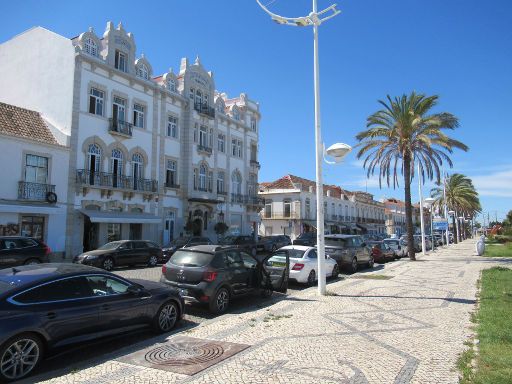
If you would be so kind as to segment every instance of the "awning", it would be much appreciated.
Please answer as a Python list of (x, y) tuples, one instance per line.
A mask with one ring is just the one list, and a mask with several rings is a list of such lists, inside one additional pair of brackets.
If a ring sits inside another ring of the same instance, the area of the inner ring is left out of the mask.
[(99, 211), (82, 209), (78, 209), (81, 213), (89, 217), (91, 221), (95, 223), (131, 223), (142, 224), (146, 223), (151, 224), (157, 224), (162, 222), (161, 218), (152, 214), (144, 213), (115, 212), (111, 211)]

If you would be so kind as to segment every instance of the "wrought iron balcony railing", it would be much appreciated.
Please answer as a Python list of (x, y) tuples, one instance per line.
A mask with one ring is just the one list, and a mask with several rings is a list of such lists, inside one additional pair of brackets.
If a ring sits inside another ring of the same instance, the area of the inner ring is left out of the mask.
[(18, 198), (23, 200), (27, 200), (42, 201), (46, 200), (49, 192), (55, 193), (55, 185), (36, 183), (21, 181), (18, 184)]
[(195, 110), (200, 113), (212, 118), (215, 118), (215, 109), (207, 104), (199, 102), (194, 104), (194, 110)]
[(197, 149), (200, 152), (206, 152), (208, 154), (212, 154), (212, 149), (213, 148), (202, 145), (198, 144)]
[(131, 123), (114, 118), (110, 118), (109, 121), (109, 132), (114, 133), (120, 134), (132, 137), (133, 125)]
[(231, 202), (233, 203), (237, 203), (244, 204), (246, 201), (246, 196), (241, 194), (232, 193), (231, 196)]
[(158, 181), (156, 180), (139, 178), (135, 178), (127, 176), (101, 172), (97, 172), (85, 169), (79, 169), (76, 173), (76, 183), (83, 186), (92, 186), (139, 191), (146, 192), (157, 192), (158, 188)]

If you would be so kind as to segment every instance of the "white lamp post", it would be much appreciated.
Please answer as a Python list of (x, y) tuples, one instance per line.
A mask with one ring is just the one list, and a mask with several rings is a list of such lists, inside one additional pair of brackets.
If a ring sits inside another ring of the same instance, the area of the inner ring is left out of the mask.
[(271, 12), (267, 8), (261, 4), (260, 0), (255, 0), (258, 4), (273, 20), (279, 24), (294, 26), (313, 26), (314, 40), (314, 84), (315, 106), (315, 137), (316, 159), (316, 189), (317, 211), (317, 241), (318, 263), (318, 291), (320, 295), (325, 295), (326, 290), (325, 275), (325, 258), (324, 235), (323, 187), (322, 176), (322, 158), (323, 152), (321, 134), (320, 105), (319, 74), (318, 45), (318, 27), (325, 21), (335, 16), (340, 13), (335, 4), (319, 12), (317, 10), (317, 0), (313, 0), (312, 5), (312, 11), (307, 16), (294, 18), (281, 16)]
[(422, 187), (420, 169), (420, 165), (418, 162), (418, 184), (419, 190), (420, 210), (420, 214), (421, 234), (422, 254), (424, 255), (426, 254), (425, 233), (424, 225), (423, 204)]
[[(449, 217), (450, 216), (451, 217), (455, 215), (455, 211), (451, 210), (448, 212)], [(455, 234), (453, 234), (454, 238), (455, 240)], [(455, 228), (452, 228), (452, 230), (455, 230)]]

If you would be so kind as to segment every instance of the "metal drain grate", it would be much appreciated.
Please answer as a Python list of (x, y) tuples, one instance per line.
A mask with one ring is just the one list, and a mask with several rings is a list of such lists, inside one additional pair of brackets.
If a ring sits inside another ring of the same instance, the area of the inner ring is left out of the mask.
[(202, 364), (220, 358), (224, 353), (224, 349), (220, 345), (213, 343), (206, 343), (202, 345), (194, 345), (194, 343), (186, 342), (184, 343), (176, 343), (159, 347), (148, 352), (145, 356), (146, 361), (152, 364), (179, 365), (187, 365)]
[(163, 344), (144, 349), (117, 359), (119, 361), (135, 365), (157, 369), (188, 375), (193, 375), (234, 355), (244, 350), (250, 346), (247, 345), (211, 340), (198, 339), (184, 336), (175, 336)]

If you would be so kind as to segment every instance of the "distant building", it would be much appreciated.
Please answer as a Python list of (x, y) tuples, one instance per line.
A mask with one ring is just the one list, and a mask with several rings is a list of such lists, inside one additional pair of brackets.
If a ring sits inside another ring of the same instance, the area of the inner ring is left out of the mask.
[[(261, 212), (261, 223), (259, 229), (259, 235), (284, 234), (289, 235), (293, 239), (304, 232), (316, 231), (316, 182), (293, 175), (287, 175), (273, 182), (265, 182), (260, 184), (259, 196), (264, 199), (264, 208)], [(325, 233), (367, 233), (372, 234), (385, 233), (384, 220), (384, 204), (373, 200), (373, 196), (364, 192), (350, 192), (334, 185), (324, 185), (323, 189), (324, 195), (324, 225)]]
[[(60, 231), (67, 240), (66, 253), (71, 256), (116, 239), (146, 239), (165, 244), (186, 231), (216, 238), (214, 227), (219, 220), (226, 222), (232, 232), (248, 234), (256, 230), (261, 204), (257, 196), (259, 164), (258, 157), (259, 105), (245, 94), (232, 98), (217, 91), (213, 73), (206, 71), (198, 57), (193, 64), (182, 58), (178, 73), (170, 71), (154, 77), (151, 64), (144, 55), (138, 56), (134, 36), (109, 22), (102, 36), (90, 29), (71, 39), (59, 35), (40, 27), (31, 28), (0, 45), (0, 70), (0, 100), (39, 111), (57, 130), (57, 135), (70, 145), (70, 163), (59, 162), (59, 177), (65, 177), (67, 184), (67, 227)], [(162, 44), (168, 41), (162, 36)]]
[[(53, 254), (65, 254), (66, 207), (68, 180), (69, 151), (65, 144), (58, 141), (54, 135), (55, 130), (38, 112), (29, 110), (0, 102), (0, 163), (2, 167), (0, 189), (0, 236), (17, 235), (34, 237), (46, 243), (52, 250)], [(0, 251), (3, 246), (0, 241)]]

